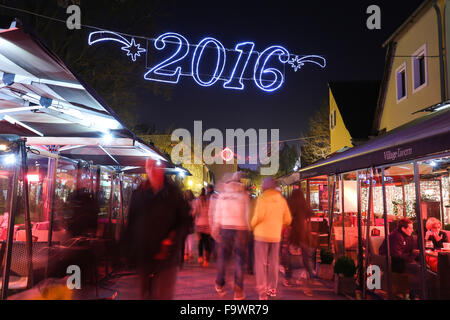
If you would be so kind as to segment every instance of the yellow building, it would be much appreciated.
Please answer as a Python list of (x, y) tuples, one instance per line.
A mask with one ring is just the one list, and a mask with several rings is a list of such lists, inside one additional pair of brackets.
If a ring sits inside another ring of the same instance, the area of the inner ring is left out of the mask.
[(450, 54), (446, 54), (446, 49), (450, 32), (445, 31), (444, 26), (450, 31), (448, 20), (450, 15), (450, 0), (441, 0), (435, 1), (427, 0), (401, 25), (382, 46), (387, 48), (386, 63), (374, 125), (374, 131), (381, 133), (389, 131), (410, 122), (427, 114), (424, 110), (432, 106), (436, 106), (426, 111), (432, 111), (440, 106), (436, 105), (448, 100), (448, 62)]
[(330, 130), (330, 145), (331, 153), (338, 152), (355, 146), (367, 140), (369, 136), (373, 134), (372, 130), (373, 118), (377, 104), (379, 89), (379, 82), (375, 81), (348, 81), (344, 82), (329, 82)]

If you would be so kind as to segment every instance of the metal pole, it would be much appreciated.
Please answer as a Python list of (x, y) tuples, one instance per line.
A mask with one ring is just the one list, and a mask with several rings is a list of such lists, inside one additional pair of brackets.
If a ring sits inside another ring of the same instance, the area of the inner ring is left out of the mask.
[(81, 161), (78, 161), (76, 168), (76, 175), (75, 190), (76, 190), (80, 189), (82, 185), (81, 186), (82, 170), (82, 165)]
[(403, 215), (406, 219), (407, 216), (406, 205), (406, 199), (405, 188), (403, 180), (403, 178), (401, 182), (402, 186), (402, 192), (403, 208)]
[(96, 199), (98, 199), (100, 191), (101, 175), (101, 169), (99, 165), (96, 170), (96, 177), (95, 194)]
[(110, 195), (108, 213), (108, 237), (111, 237), (112, 221), (112, 213), (114, 202), (114, 185), (115, 173), (113, 172), (111, 172), (111, 180)]
[(385, 270), (387, 276), (388, 298), (388, 299), (392, 299), (391, 275), (391, 265), (390, 246), (389, 233), (387, 213), (386, 191), (385, 186), (385, 175), (384, 168), (382, 168), (382, 185), (383, 205), (384, 227), (385, 234), (386, 250), (386, 266), (387, 270)]
[(52, 245), (53, 222), (54, 220), (54, 196), (56, 180), (56, 173), (58, 162), (58, 158), (48, 158), (48, 184), (46, 197), (47, 197), (46, 201), (48, 205), (47, 209), (46, 216), (49, 220), (48, 241), (48, 246), (51, 247)]
[[(46, 199), (45, 201), (47, 204), (45, 215), (46, 219), (49, 219), (48, 240), (48, 247), (50, 248), (52, 245), (53, 223), (54, 217), (54, 195), (56, 179), (56, 171), (58, 162), (58, 158), (48, 158), (47, 188)], [(47, 263), (45, 271), (45, 276), (47, 279), (50, 268), (51, 259), (50, 254), (52, 253), (48, 249)], [(53, 152), (52, 150), (49, 151)]]
[[(306, 199), (308, 206), (311, 206), (310, 193), (310, 184), (309, 179), (306, 179)], [(320, 207), (320, 196), (319, 198), (319, 209)]]
[(414, 174), (416, 197), (416, 207), (418, 235), (418, 240), (420, 253), (422, 281), (422, 293), (423, 299), (427, 299), (428, 293), (427, 295), (426, 278), (426, 269), (425, 250), (423, 229), (423, 225), (421, 205), (420, 180), (419, 173), (419, 169), (417, 161), (414, 161)]
[(445, 224), (444, 219), (444, 207), (443, 200), (442, 183), (442, 179), (441, 181), (442, 175), (439, 180), (440, 192), (440, 202), (441, 208), (440, 219), (441, 223)]
[(90, 187), (89, 189), (91, 194), (94, 195), (95, 191), (94, 180), (94, 174), (93, 169), (91, 165), (89, 165), (90, 181)]
[(342, 243), (343, 249), (343, 253), (344, 257), (346, 255), (345, 248), (345, 216), (344, 197), (344, 175), (342, 174), (340, 175), (341, 183), (341, 190), (340, 194), (341, 198), (341, 204), (342, 227), (342, 235), (343, 239)]
[(370, 226), (370, 220), (372, 205), (372, 183), (373, 175), (372, 168), (370, 168), (369, 187), (369, 193), (368, 206), (366, 220), (366, 237), (365, 258), (365, 262), (363, 268), (363, 273), (364, 277), (363, 282), (363, 299), (367, 298), (366, 297), (367, 292), (366, 287), (367, 271), (366, 269), (368, 265), (369, 260), (369, 256)]
[[(108, 225), (107, 230), (108, 230), (106, 238), (111, 241), (113, 240), (112, 227), (112, 214), (114, 198), (114, 185), (115, 173), (111, 171), (111, 186), (110, 197), (108, 215)], [(108, 277), (109, 274), (109, 260), (111, 256), (110, 255), (107, 259), (105, 266), (105, 272)]]
[(123, 173), (120, 173), (120, 182), (119, 186), (120, 198), (120, 209), (121, 225), (123, 228), (124, 224), (124, 204), (123, 187)]
[(32, 237), (31, 224), (29, 202), (29, 189), (27, 173), (28, 174), (27, 160), (26, 139), (25, 139), (20, 142), (22, 161), (22, 177), (24, 194), (25, 212), (25, 224), (26, 240), (27, 262), (28, 273), (27, 284), (27, 289), (32, 288), (34, 280), (33, 279), (32, 249)]
[(16, 161), (14, 169), (12, 184), (12, 188), (10, 189), (11, 195), (10, 200), (8, 225), (6, 245), (6, 251), (5, 262), (3, 270), (2, 281), (2, 292), (1, 297), (4, 301), (7, 297), (8, 286), (9, 284), (10, 269), (12, 257), (13, 240), (15, 219), (17, 208), (17, 191), (18, 185), (19, 167), (20, 167)]
[(361, 202), (360, 181), (360, 171), (357, 171), (357, 216), (358, 238), (358, 259), (359, 269), (358, 280), (360, 288), (366, 284), (363, 284), (363, 243), (362, 236), (361, 215)]
[(331, 245), (331, 240), (333, 223), (334, 211), (334, 204), (336, 188), (336, 176), (334, 175), (333, 189), (332, 194), (330, 200), (331, 201), (329, 209), (329, 228), (328, 245), (328, 249), (330, 249)]

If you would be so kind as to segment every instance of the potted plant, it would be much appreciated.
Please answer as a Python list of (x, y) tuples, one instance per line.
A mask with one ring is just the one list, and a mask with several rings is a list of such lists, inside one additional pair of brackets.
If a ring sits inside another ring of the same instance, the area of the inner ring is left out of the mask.
[(339, 257), (335, 263), (334, 269), (335, 277), (335, 293), (338, 294), (349, 295), (347, 296), (355, 297), (355, 292), (356, 286), (355, 282), (356, 266), (352, 258), (345, 256), (341, 256), (343, 257)]
[(329, 280), (333, 280), (334, 273), (332, 264), (334, 259), (334, 255), (333, 252), (327, 249), (321, 249), (320, 254), (320, 258), (321, 262), (318, 266), (318, 276), (320, 279)]

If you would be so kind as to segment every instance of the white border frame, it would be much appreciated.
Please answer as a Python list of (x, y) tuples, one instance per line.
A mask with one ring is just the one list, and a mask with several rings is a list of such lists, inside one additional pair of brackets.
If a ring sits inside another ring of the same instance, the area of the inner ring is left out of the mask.
[[(419, 91), (428, 85), (428, 74), (427, 53), (427, 47), (426, 43), (420, 47), (412, 56), (411, 58), (412, 72), (412, 82), (413, 94)], [(419, 87), (415, 88), (415, 78), (414, 61), (419, 57), (423, 55), (424, 57), (425, 77), (425, 82), (421, 85)]]
[[(395, 74), (395, 80), (396, 88), (395, 95), (397, 103), (397, 104), (407, 99), (408, 97), (408, 80), (407, 82), (408, 76), (407, 67), (406, 62), (404, 62), (396, 69)], [(398, 96), (398, 74), (403, 71), (405, 72), (405, 96), (399, 99)]]

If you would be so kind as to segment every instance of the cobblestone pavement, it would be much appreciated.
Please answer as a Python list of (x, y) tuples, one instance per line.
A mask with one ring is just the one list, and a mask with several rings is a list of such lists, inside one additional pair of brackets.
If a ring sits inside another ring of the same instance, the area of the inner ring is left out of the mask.
[[(222, 299), (215, 291), (214, 285), (216, 274), (216, 268), (214, 263), (207, 267), (202, 267), (197, 264), (192, 263), (188, 263), (179, 271), (174, 300), (229, 300), (233, 299), (233, 280), (234, 276), (232, 266), (227, 269), (227, 280), (226, 287), (227, 293)], [(334, 294), (332, 281), (315, 280), (312, 289), (313, 296), (309, 296), (304, 293), (301, 286), (285, 287), (281, 284), (282, 274), (280, 274), (277, 299), (282, 300), (346, 300), (345, 297)], [(137, 276), (133, 275), (128, 275), (112, 279), (106, 283), (107, 287), (112, 290), (117, 291), (117, 300), (139, 299), (139, 284)], [(258, 296), (255, 287), (255, 276), (245, 274), (244, 291), (246, 296), (246, 300), (257, 300)], [(294, 277), (299, 275), (299, 272), (295, 272)]]

